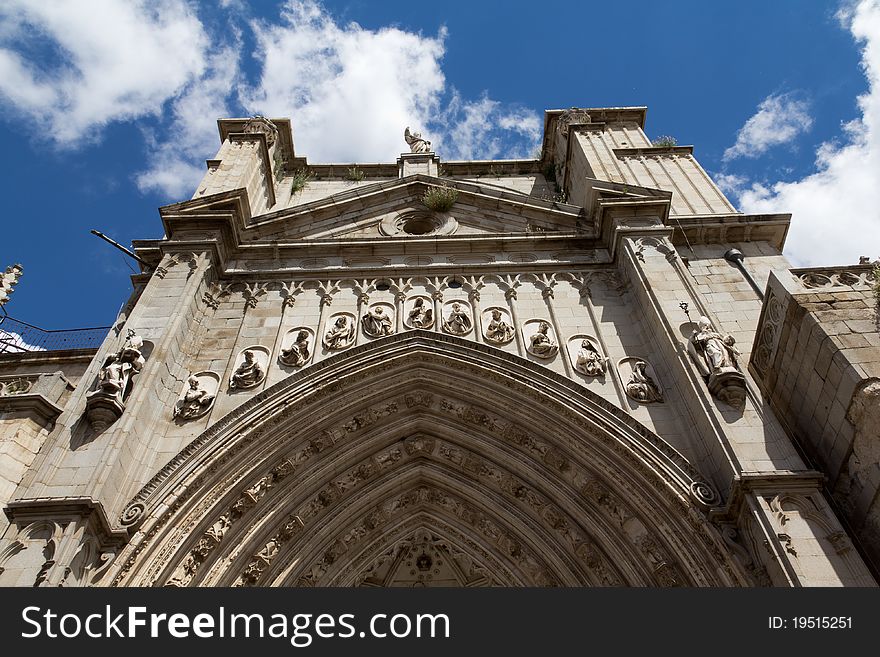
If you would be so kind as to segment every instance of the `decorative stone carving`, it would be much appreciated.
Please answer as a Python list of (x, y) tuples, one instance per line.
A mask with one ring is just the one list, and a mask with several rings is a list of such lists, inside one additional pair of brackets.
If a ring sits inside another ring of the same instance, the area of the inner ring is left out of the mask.
[(277, 127), (268, 118), (258, 115), (256, 115), (246, 123), (243, 128), (242, 132), (250, 134), (261, 133), (265, 135), (268, 147), (272, 147), (277, 139), (278, 133)]
[(455, 300), (457, 301), (450, 301), (445, 304), (448, 314), (444, 317), (442, 325), (444, 330), (449, 333), (460, 336), (468, 334), (473, 329), (473, 322), (471, 318), (470, 309), (467, 302)]
[(99, 373), (95, 387), (86, 397), (87, 408), (86, 413), (88, 420), (96, 431), (102, 431), (122, 415), (125, 408), (125, 401), (130, 394), (134, 378), (141, 370), (146, 362), (142, 351), (145, 341), (130, 328), (125, 342), (118, 352), (111, 354), (106, 357)]
[(371, 337), (380, 337), (390, 335), (394, 333), (394, 309), (390, 304), (384, 303), (376, 303), (371, 306), (362, 318), (362, 325), (364, 333)]
[(535, 319), (524, 322), (523, 331), (526, 336), (526, 348), (529, 353), (539, 358), (548, 359), (553, 358), (558, 353), (558, 344), (555, 338), (554, 332), (548, 321), (539, 319)]
[(200, 372), (190, 376), (184, 389), (173, 410), (172, 415), (173, 419), (188, 420), (196, 419), (203, 416), (209, 412), (214, 403), (219, 385), (220, 377), (212, 372)]
[[(455, 233), (459, 225), (456, 219), (447, 213), (413, 209), (384, 217), (379, 223), (378, 229), (381, 234), (394, 237), (417, 236), (432, 236), (449, 235)], [(420, 261), (427, 258), (426, 256), (414, 256)]]
[(355, 335), (355, 317), (349, 313), (336, 313), (330, 317), (327, 324), (328, 328), (324, 335), (323, 342), (326, 348), (330, 350), (340, 350), (348, 348), (354, 343)]
[(780, 330), (785, 318), (785, 307), (771, 288), (764, 304), (765, 310), (763, 314), (762, 323), (758, 329), (759, 333), (752, 357), (753, 366), (761, 376), (764, 376), (772, 360), (778, 346), (781, 331)]
[(265, 380), (268, 362), (268, 351), (263, 347), (251, 347), (242, 351), (236, 360), (236, 365), (229, 381), (229, 388), (242, 390), (256, 387)]
[(15, 264), (7, 267), (5, 271), (0, 276), (0, 306), (3, 306), (8, 300), (10, 295), (14, 292), (14, 288), (23, 273), (23, 267), (19, 264)]
[(405, 317), (405, 324), (408, 328), (415, 329), (430, 329), (434, 324), (434, 320), (432, 302), (430, 298), (423, 296), (416, 296), (407, 301), (408, 308)]
[(618, 369), (627, 395), (636, 401), (643, 403), (663, 402), (663, 395), (655, 377), (651, 365), (641, 358), (630, 357), (619, 360)]
[(740, 409), (744, 406), (746, 395), (745, 378), (739, 370), (737, 359), (740, 353), (734, 345), (736, 340), (730, 335), (723, 335), (716, 331), (707, 317), (702, 316), (688, 341), (688, 352), (699, 371), (706, 381), (711, 394), (735, 408)]
[(0, 396), (7, 396), (25, 394), (29, 392), (33, 386), (33, 381), (23, 377), (16, 377), (5, 380), (0, 380)]
[(505, 309), (497, 307), (492, 307), (486, 309), (483, 313), (484, 338), (491, 344), (502, 345), (509, 343), (514, 339), (515, 333), (515, 329), (510, 320), (509, 313)]
[(596, 339), (590, 336), (578, 335), (569, 339), (568, 348), (570, 359), (576, 371), (588, 377), (603, 377), (606, 372), (606, 359), (601, 352)]
[(300, 327), (289, 330), (285, 338), (278, 359), (281, 364), (291, 367), (303, 367), (310, 359), (312, 354), (314, 339), (313, 332), (309, 329), (305, 327)]
[(421, 133), (415, 132), (411, 132), (409, 127), (405, 127), (404, 138), (410, 149), (410, 153), (427, 153), (431, 151), (431, 142), (422, 138)]

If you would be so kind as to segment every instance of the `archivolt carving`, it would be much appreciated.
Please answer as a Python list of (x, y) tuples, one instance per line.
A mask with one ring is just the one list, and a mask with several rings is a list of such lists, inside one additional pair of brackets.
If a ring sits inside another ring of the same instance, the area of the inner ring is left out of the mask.
[[(261, 393), (215, 425), (173, 462), (189, 464), (184, 472), (172, 463), (131, 502), (153, 510), (109, 577), (128, 583), (253, 583), (342, 582), (342, 569), (371, 544), (373, 560), (393, 546), (374, 543), (396, 515), (369, 528), (363, 503), (390, 509), (408, 489), (419, 501), (432, 488), (444, 495), (418, 505), (433, 521), (455, 524), (531, 583), (738, 584), (738, 570), (716, 546), (722, 543), (692, 505), (689, 485), (699, 479), (678, 453), (624, 414), (567, 381), (517, 357), (441, 334), (413, 331), (354, 347), (333, 361), (322, 361)], [(538, 570), (515, 561), (513, 554), (555, 555)], [(334, 544), (322, 544), (314, 528), (333, 526)], [(553, 397), (527, 381), (539, 370), (543, 389), (552, 379)], [(491, 397), (491, 412), (461, 399)], [(339, 475), (342, 455), (349, 461), (357, 453), (362, 457)], [(460, 504), (452, 499), (464, 490), (474, 491)], [(151, 568), (136, 567), (146, 552)], [(601, 480), (605, 472), (617, 472), (612, 483)]]

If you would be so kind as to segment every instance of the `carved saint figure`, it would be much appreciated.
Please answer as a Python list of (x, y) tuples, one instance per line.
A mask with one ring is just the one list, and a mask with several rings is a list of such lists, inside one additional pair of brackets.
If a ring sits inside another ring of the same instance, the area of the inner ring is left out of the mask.
[(328, 349), (343, 349), (351, 345), (354, 339), (354, 325), (348, 323), (348, 317), (344, 315), (340, 315), (335, 321), (330, 330), (326, 332), (324, 339), (325, 344)]
[(605, 375), (605, 364), (604, 360), (594, 345), (588, 340), (584, 339), (578, 352), (575, 365), (575, 369), (588, 376), (596, 377)]
[(541, 321), (537, 332), (530, 337), (529, 351), (534, 355), (544, 358), (550, 358), (556, 354), (558, 346), (548, 334), (549, 328), (549, 324), (545, 321)]
[(188, 380), (189, 388), (173, 410), (173, 418), (193, 419), (205, 414), (213, 403), (215, 396), (208, 393), (208, 391), (200, 387), (200, 380), (195, 376), (190, 376)]
[(431, 142), (422, 138), (420, 133), (415, 132), (411, 132), (409, 127), (405, 127), (404, 138), (412, 153), (425, 153), (430, 152)]
[(419, 297), (416, 298), (413, 306), (408, 315), (409, 324), (414, 328), (430, 328), (433, 324), (433, 310), (429, 307), (425, 307), (425, 298)]
[(230, 377), (229, 387), (244, 389), (253, 387), (259, 384), (265, 378), (265, 373), (259, 363), (255, 358), (254, 352), (247, 349), (244, 353), (244, 360), (234, 373)]
[(485, 331), (485, 336), (488, 341), (498, 344), (504, 344), (510, 341), (514, 336), (514, 328), (503, 319), (501, 311), (497, 309), (492, 309), (492, 317)]
[(707, 317), (701, 316), (698, 322), (698, 326), (694, 331), (688, 342), (688, 351), (703, 376), (737, 370), (737, 357), (741, 353), (734, 347), (735, 341), (731, 335), (723, 335), (714, 330), (710, 321)]
[(116, 353), (107, 356), (99, 374), (96, 390), (108, 395), (115, 396), (121, 404), (128, 395), (131, 388), (132, 379), (143, 367), (145, 360), (140, 350), (143, 346), (143, 339), (130, 331), (129, 336), (121, 349)]
[(376, 306), (367, 312), (362, 319), (364, 330), (368, 335), (375, 337), (390, 335), (394, 332), (391, 317), (385, 313), (382, 306)]
[(663, 397), (661, 391), (655, 381), (646, 372), (647, 363), (642, 360), (638, 360), (633, 363), (631, 376), (625, 387), (627, 394), (634, 399), (638, 401), (647, 403), (652, 402), (663, 402)]
[(301, 329), (298, 333), (294, 342), (286, 349), (282, 349), (279, 358), (280, 362), (287, 366), (300, 367), (306, 363), (310, 357), (309, 346), (309, 332)]
[(461, 304), (457, 303), (452, 303), (452, 309), (448, 317), (444, 320), (443, 325), (444, 329), (449, 332), (458, 335), (463, 335), (469, 332), (472, 327), (472, 322), (467, 311), (462, 309)]

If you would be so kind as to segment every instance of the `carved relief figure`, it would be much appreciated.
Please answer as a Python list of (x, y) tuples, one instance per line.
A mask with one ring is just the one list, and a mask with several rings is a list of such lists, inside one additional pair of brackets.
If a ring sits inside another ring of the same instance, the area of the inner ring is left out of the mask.
[(414, 328), (422, 328), (426, 329), (432, 327), (434, 322), (433, 314), (433, 310), (425, 305), (425, 300), (422, 296), (415, 299), (414, 304), (408, 315), (408, 321), (410, 326)]
[(558, 346), (548, 333), (550, 326), (546, 321), (541, 321), (537, 332), (530, 337), (529, 342), (528, 351), (534, 355), (543, 358), (551, 358), (558, 352)]
[(324, 343), (328, 349), (332, 349), (337, 350), (346, 348), (352, 344), (355, 336), (354, 329), (354, 325), (349, 323), (349, 318), (345, 315), (339, 315), (330, 329), (326, 333), (324, 339)]
[(370, 336), (377, 337), (391, 335), (394, 331), (391, 317), (386, 313), (381, 305), (377, 305), (368, 311), (362, 319), (364, 331)]
[(201, 387), (199, 379), (195, 376), (190, 376), (188, 380), (189, 388), (181, 399), (177, 403), (173, 411), (173, 418), (190, 419), (195, 419), (207, 413), (213, 403), (215, 396), (210, 394), (208, 391)]
[(425, 153), (430, 152), (431, 142), (422, 138), (420, 133), (415, 132), (411, 132), (409, 127), (405, 127), (404, 138), (412, 153)]
[(633, 363), (631, 376), (629, 381), (625, 385), (625, 389), (628, 395), (632, 398), (643, 403), (658, 402), (662, 402), (663, 398), (662, 393), (654, 380), (646, 371), (647, 363), (643, 360), (638, 360)]
[(584, 339), (578, 352), (575, 364), (575, 369), (585, 375), (595, 377), (603, 376), (605, 373), (605, 364), (604, 360), (594, 345), (589, 340)]
[(143, 367), (145, 360), (140, 350), (143, 346), (143, 339), (131, 332), (123, 346), (117, 353), (107, 356), (99, 374), (96, 390), (108, 395), (115, 396), (118, 402), (122, 403), (130, 391), (132, 379)]
[(738, 369), (737, 358), (740, 354), (734, 345), (736, 340), (730, 335), (723, 335), (714, 330), (708, 317), (702, 316), (688, 343), (688, 350), (698, 368), (704, 376)]
[(310, 338), (309, 332), (305, 330), (300, 330), (297, 335), (295, 341), (286, 349), (282, 348), (279, 356), (279, 360), (282, 364), (294, 367), (300, 367), (306, 363), (310, 356), (309, 346)]
[(514, 328), (504, 320), (501, 310), (497, 309), (492, 309), (492, 318), (486, 328), (485, 335), (487, 341), (497, 344), (504, 344), (511, 341), (514, 336)]
[(247, 349), (244, 353), (244, 360), (230, 377), (229, 387), (243, 389), (251, 388), (262, 382), (265, 377), (265, 373), (259, 362), (255, 358), (254, 352)]
[(449, 316), (444, 320), (443, 325), (444, 330), (457, 335), (464, 335), (470, 331), (472, 327), (472, 321), (466, 309), (462, 309), (461, 303), (454, 302)]

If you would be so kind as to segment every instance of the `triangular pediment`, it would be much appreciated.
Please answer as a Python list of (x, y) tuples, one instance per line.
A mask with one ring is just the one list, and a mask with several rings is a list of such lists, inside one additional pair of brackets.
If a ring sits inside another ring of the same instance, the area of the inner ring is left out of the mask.
[[(261, 239), (297, 240), (362, 239), (415, 236), (422, 237), (453, 235), (483, 235), (546, 232), (574, 232), (582, 229), (582, 209), (576, 206), (549, 201), (497, 186), (419, 175), (365, 185), (314, 201), (253, 218), (250, 225)], [(423, 197), (430, 189), (449, 189), (455, 197), (454, 205), (448, 211), (433, 211), (424, 204)]]

